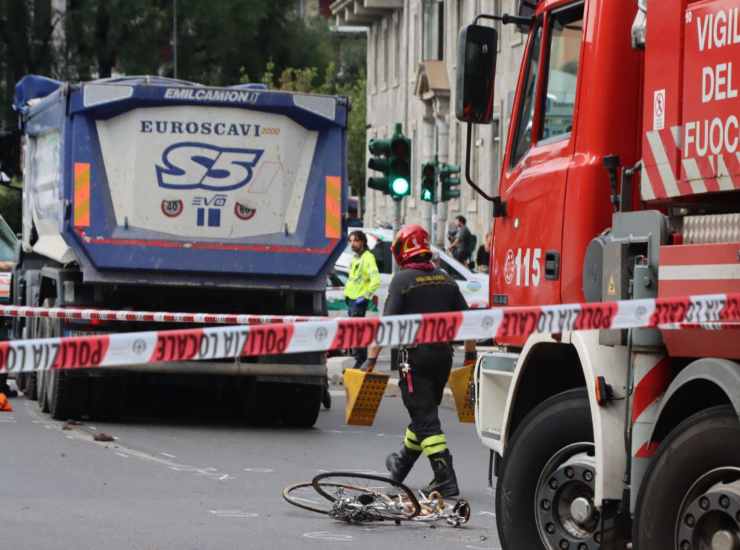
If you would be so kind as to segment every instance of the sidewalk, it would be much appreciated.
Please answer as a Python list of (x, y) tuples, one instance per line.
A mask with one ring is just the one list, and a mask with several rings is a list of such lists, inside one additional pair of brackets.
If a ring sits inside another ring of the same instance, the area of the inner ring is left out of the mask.
[[(328, 358), (327, 363), (327, 367), (330, 390), (339, 391), (344, 391), (342, 373), (344, 369), (351, 368), (354, 364), (354, 358), (342, 356)], [(385, 398), (396, 397), (400, 398), (399, 377), (398, 371), (391, 371), (390, 366), (390, 354), (386, 352), (386, 358), (384, 358), (382, 353), (376, 366), (375, 371), (380, 373), (389, 374), (390, 378), (384, 396)], [(444, 393), (441, 406), (446, 408), (455, 409), (454, 399), (450, 389), (446, 386)], [(455, 367), (460, 365), (453, 365)]]

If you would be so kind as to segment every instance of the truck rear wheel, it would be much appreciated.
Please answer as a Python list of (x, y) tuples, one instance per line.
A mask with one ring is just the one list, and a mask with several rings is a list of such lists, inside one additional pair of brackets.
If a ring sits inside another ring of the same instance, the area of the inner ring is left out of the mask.
[[(65, 420), (71, 418), (79, 418), (86, 395), (85, 386), (87, 380), (81, 376), (75, 376), (69, 370), (51, 369), (44, 372), (42, 378), (43, 394), (39, 392), (39, 402), (43, 412), (48, 412), (55, 420)], [(39, 326), (39, 337), (57, 337), (62, 335), (62, 326), (60, 320), (43, 318)], [(54, 307), (54, 302), (47, 298), (43, 303), (43, 307)]]
[(740, 425), (737, 415), (731, 406), (718, 406), (698, 413), (688, 418), (670, 433), (661, 444), (645, 476), (637, 501), (633, 539), (638, 550), (667, 549), (693, 550), (721, 548), (734, 549), (740, 548)]
[(588, 398), (584, 389), (577, 389), (564, 392), (547, 399), (526, 416), (514, 433), (507, 448), (496, 489), (495, 504), (499, 536), (503, 550), (554, 550), (563, 548), (594, 550), (600, 548), (600, 539), (598, 531), (599, 515), (593, 499), (596, 471), (594, 459), (593, 434)]
[(281, 413), (282, 420), (288, 426), (300, 428), (309, 428), (313, 427), (318, 417), (321, 405), (323, 394), (324, 386), (303, 384), (284, 384), (284, 391), (285, 395), (281, 398), (284, 404)]

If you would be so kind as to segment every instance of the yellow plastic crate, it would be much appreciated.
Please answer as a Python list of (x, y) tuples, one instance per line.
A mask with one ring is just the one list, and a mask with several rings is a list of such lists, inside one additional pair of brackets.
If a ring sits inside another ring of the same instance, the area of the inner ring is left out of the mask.
[(452, 391), (458, 416), (459, 421), (463, 423), (471, 423), (475, 421), (475, 416), (474, 407), (471, 397), (471, 390), (473, 378), (474, 365), (470, 365), (459, 368), (453, 369), (450, 374), (448, 384)]
[(347, 398), (346, 402), (345, 419), (347, 424), (368, 426), (372, 425), (386, 388), (389, 376), (385, 374), (372, 372), (368, 373), (358, 369), (346, 369), (344, 373), (344, 384)]

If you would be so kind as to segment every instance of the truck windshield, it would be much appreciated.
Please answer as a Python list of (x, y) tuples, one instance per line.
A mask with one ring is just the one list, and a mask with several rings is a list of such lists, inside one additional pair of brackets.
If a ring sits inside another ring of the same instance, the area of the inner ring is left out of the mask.
[(529, 50), (524, 84), (518, 117), (515, 137), (510, 162), (511, 167), (516, 165), (530, 147), (532, 142), (532, 129), (534, 116), (535, 98), (537, 87), (537, 78), (539, 65), (542, 28), (539, 24), (534, 32), (534, 36)]

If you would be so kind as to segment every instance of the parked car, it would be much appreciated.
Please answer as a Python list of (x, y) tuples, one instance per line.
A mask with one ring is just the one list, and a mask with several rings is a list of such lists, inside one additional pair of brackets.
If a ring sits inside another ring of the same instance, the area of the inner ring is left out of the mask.
[[(445, 251), (432, 245), (432, 251), (440, 256), (440, 267), (446, 271), (457, 283), (470, 308), (483, 308), (488, 307), (488, 278), (487, 274), (473, 272), (455, 259)], [(362, 228), (368, 239), (368, 246), (375, 256), (377, 261), (381, 279), (381, 285), (376, 295), (377, 299), (368, 309), (369, 314), (378, 314), (383, 308), (392, 276), (392, 255), (390, 247), (393, 239), (393, 231), (386, 229), (374, 229)], [(348, 245), (336, 262), (334, 271), (327, 282), (327, 304), (330, 315), (335, 316), (345, 315), (347, 310), (344, 298), (344, 286), (347, 280), (349, 268), (354, 253)]]

